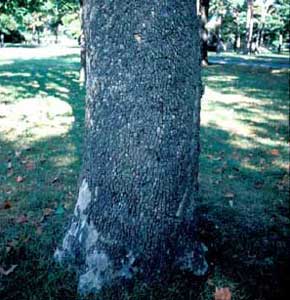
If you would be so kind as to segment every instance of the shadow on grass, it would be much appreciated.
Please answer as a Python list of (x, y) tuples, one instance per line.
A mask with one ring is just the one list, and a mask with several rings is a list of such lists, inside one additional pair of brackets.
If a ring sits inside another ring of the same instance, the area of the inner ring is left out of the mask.
[[(12, 208), (0, 210), (1, 223), (0, 230), (0, 264), (6, 271), (12, 264), (17, 264), (15, 271), (7, 276), (2, 276), (0, 286), (0, 298), (4, 300), (13, 299), (76, 299), (76, 279), (74, 273), (55, 264), (52, 258), (56, 246), (62, 238), (64, 225), (73, 206), (77, 192), (77, 179), (80, 166), (84, 120), (84, 90), (79, 86), (78, 77), (78, 56), (66, 56), (54, 59), (16, 61), (8, 65), (0, 66), (0, 81), (4, 91), (0, 97), (0, 104), (14, 104), (29, 98), (35, 98), (41, 101), (47, 97), (54, 97), (67, 102), (72, 108), (74, 119), (73, 125), (69, 131), (60, 135), (35, 140), (33, 143), (28, 133), (22, 137), (24, 145), (20, 141), (10, 142), (4, 138), (0, 137), (0, 195), (1, 203), (8, 200)], [(23, 177), (23, 182), (16, 182), (19, 176)]]
[[(231, 145), (231, 137), (226, 131), (210, 127), (203, 127), (202, 132), (202, 141), (203, 149), (200, 162), (200, 174), (202, 203), (200, 210), (202, 218), (200, 226), (201, 238), (209, 247), (209, 260), (215, 264), (231, 280), (238, 283), (237, 290), (244, 289), (249, 298), (245, 299), (282, 299), (289, 285), (290, 274), (287, 268), (290, 262), (288, 252), (290, 246), (289, 237), (289, 210), (287, 184), (281, 190), (279, 184), (287, 173), (285, 169), (272, 166), (264, 170), (259, 167), (259, 159), (270, 155), (264, 150), (259, 148), (253, 149), (242, 149)], [(242, 163), (247, 157), (247, 164)]]
[[(290, 231), (289, 212), (289, 149), (287, 143), (289, 136), (289, 126), (287, 121), (288, 109), (288, 93), (287, 76), (283, 74), (273, 74), (269, 71), (262, 73), (257, 70), (234, 66), (211, 66), (204, 70), (206, 84), (211, 88), (217, 90), (223, 94), (213, 93), (204, 116), (211, 111), (218, 117), (219, 110), (224, 113), (216, 123), (214, 117), (201, 128), (201, 143), (202, 147), (200, 165), (201, 196), (202, 200), (201, 211), (203, 216), (200, 227), (206, 243), (210, 245), (209, 258), (230, 278), (238, 283), (237, 289), (245, 289), (249, 299), (283, 299), (290, 282), (290, 274), (286, 267), (290, 262), (288, 254), (290, 247), (289, 235)], [(217, 124), (223, 124), (223, 118), (227, 119), (232, 115), (246, 129), (251, 129), (250, 134), (245, 134), (232, 126), (230, 130), (219, 128)]]
[(271, 66), (271, 65), (275, 68), (276, 68), (280, 67), (285, 68), (289, 67), (289, 59), (288, 55), (282, 56), (283, 55), (280, 56), (276, 54), (272, 55), (246, 55), (230, 53), (222, 53), (217, 55), (215, 54), (211, 55), (214, 57), (221, 58), (225, 61), (236, 63), (244, 63), (249, 64), (252, 62), (258, 65), (261, 64), (265, 64)]
[[(78, 82), (78, 56), (71, 55), (53, 59), (16, 61), (12, 64), (0, 66), (0, 82), (4, 89), (4, 97), (0, 100), (8, 105), (38, 96), (55, 97), (67, 102), (72, 108), (75, 120), (70, 130), (58, 136), (40, 139), (20, 149), (18, 143), (0, 139), (0, 173), (1, 203), (8, 200), (12, 207), (1, 211), (0, 265), (7, 269), (14, 264), (18, 265), (14, 272), (0, 279), (0, 298), (4, 300), (21, 299), (76, 299), (76, 284), (75, 275), (70, 271), (55, 265), (52, 258), (53, 252), (62, 237), (63, 227), (72, 209), (77, 191), (76, 186), (80, 163), (84, 118), (84, 92)], [(289, 262), (288, 251), (289, 247), (287, 215), (290, 211), (287, 202), (287, 191), (278, 184), (285, 177), (285, 169), (275, 165), (269, 152), (273, 148), (256, 143), (256, 147), (239, 147), (233, 144), (231, 133), (212, 124), (208, 124), (201, 129), (202, 148), (200, 172), (202, 204), (199, 209), (202, 216), (200, 224), (200, 237), (209, 247), (209, 262), (212, 263), (209, 278), (213, 275), (215, 269), (219, 267), (229, 279), (239, 283), (233, 293), (233, 300), (248, 299), (281, 299), (288, 280), (286, 267)], [(205, 78), (209, 86), (217, 89), (226, 94), (231, 87), (257, 100), (260, 110), (273, 113), (278, 112), (285, 113), (285, 96), (284, 77), (277, 75), (272, 83), (277, 87), (273, 90), (264, 83), (251, 82), (258, 74), (254, 73), (243, 79), (240, 71), (229, 66), (222, 68), (212, 66), (206, 70)], [(215, 286), (204, 285), (204, 281), (193, 284), (194, 279), (184, 276), (173, 275), (169, 280), (168, 285), (140, 288), (140, 284), (133, 285), (126, 299), (207, 300), (211, 299)], [(275, 139), (276, 131), (266, 122), (259, 121), (256, 125), (260, 130), (268, 132), (271, 139)], [(249, 117), (242, 120), (250, 123), (253, 112), (241, 105), (235, 105), (234, 109), (238, 115), (245, 114)], [(108, 290), (105, 299), (121, 299), (120, 291)], [(247, 298), (237, 297), (239, 290), (245, 290)], [(24, 182), (16, 182), (18, 176), (23, 176)], [(278, 135), (285, 137), (285, 127)], [(227, 76), (234, 79), (229, 81), (221, 80)], [(19, 222), (24, 214), (28, 220)], [(218, 105), (226, 106), (220, 98)], [(27, 166), (30, 161), (34, 163), (33, 168)], [(285, 156), (283, 148), (278, 150)], [(212, 81), (213, 76), (220, 81)]]

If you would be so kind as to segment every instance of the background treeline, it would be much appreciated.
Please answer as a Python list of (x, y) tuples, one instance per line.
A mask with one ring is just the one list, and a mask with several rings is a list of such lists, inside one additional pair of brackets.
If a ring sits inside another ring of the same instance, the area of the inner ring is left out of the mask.
[[(280, 51), (289, 49), (289, 28), (290, 0), (197, 0), (198, 11), (203, 24), (202, 37), (204, 41), (204, 53), (206, 59), (206, 50), (217, 51), (233, 50), (245, 53), (256, 52), (260, 52), (270, 50)], [(73, 39), (78, 39), (80, 35), (80, 0), (0, 0), (0, 33), (4, 38), (4, 42), (9, 43), (17, 43), (21, 42), (32, 43), (58, 43), (62, 37), (67, 37)]]

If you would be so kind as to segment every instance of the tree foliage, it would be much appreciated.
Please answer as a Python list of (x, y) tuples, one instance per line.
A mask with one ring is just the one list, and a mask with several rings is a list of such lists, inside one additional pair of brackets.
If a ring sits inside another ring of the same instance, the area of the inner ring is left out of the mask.
[[(253, 41), (260, 43), (259, 46), (265, 43), (268, 46), (275, 45), (279, 39), (279, 35), (283, 36), (285, 40), (289, 40), (289, 32), (290, 0), (255, 0), (253, 3)], [(240, 35), (245, 41), (247, 32), (247, 28), (246, 24), (247, 20), (247, 0), (211, 0), (209, 13), (210, 17), (208, 26), (211, 31), (215, 33), (218, 27), (219, 33), (224, 41), (231, 41), (235, 40), (236, 36)]]
[(66, 21), (75, 22), (79, 17), (78, 13), (79, 9), (79, 0), (0, 0), (0, 32), (1, 32), (7, 35), (11, 34), (12, 36), (16, 32), (23, 35), (28, 32), (37, 32), (41, 31), (46, 27), (53, 33), (57, 33), (58, 26), (63, 24), (65, 18)]

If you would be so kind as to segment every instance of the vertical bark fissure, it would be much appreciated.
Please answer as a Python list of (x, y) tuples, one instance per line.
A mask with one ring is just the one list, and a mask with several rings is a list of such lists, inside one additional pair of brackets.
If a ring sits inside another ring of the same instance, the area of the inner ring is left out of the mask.
[[(98, 290), (106, 283), (110, 283), (118, 277), (131, 278), (133, 271), (142, 272), (145, 277), (150, 277), (152, 273), (161, 272), (176, 261), (180, 267), (199, 273), (201, 257), (195, 266), (194, 252), (197, 247), (193, 245), (196, 240), (194, 231), (195, 217), (195, 202), (197, 198), (197, 184), (199, 141), (199, 115), (201, 90), (199, 38), (199, 29), (193, 0), (182, 1), (172, 0), (147, 2), (87, 0), (84, 4), (84, 26), (86, 50), (86, 145), (83, 172), (82, 194), (80, 203), (85, 202), (76, 213), (71, 232), (76, 228), (82, 232), (71, 236), (78, 236), (78, 242), (72, 241), (68, 246), (67, 252), (77, 253), (82, 265), (78, 291), (85, 293)], [(60, 249), (58, 254), (61, 261), (66, 249)]]

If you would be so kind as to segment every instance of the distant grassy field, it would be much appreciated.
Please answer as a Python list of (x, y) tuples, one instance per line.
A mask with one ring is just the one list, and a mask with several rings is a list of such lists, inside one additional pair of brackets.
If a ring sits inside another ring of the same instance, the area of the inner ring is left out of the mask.
[[(147, 287), (134, 284), (125, 299), (212, 300), (215, 287), (229, 287), (232, 293), (232, 300), (258, 300), (283, 299), (283, 290), (289, 286), (290, 243), (289, 238), (289, 172), (288, 75), (285, 71), (212, 65), (202, 71), (206, 87), (202, 105), (200, 180), (201, 203), (199, 209), (201, 215), (200, 228), (200, 237), (209, 247), (208, 258), (210, 265), (209, 276), (196, 285), (192, 279), (176, 276), (166, 285)], [(53, 252), (62, 237), (64, 228), (74, 204), (81, 158), (84, 123), (84, 89), (78, 82), (79, 58), (75, 53), (63, 52), (61, 56), (26, 48), (26, 59), (21, 59), (21, 55), (6, 52), (6, 57), (0, 56), (0, 268), (0, 300), (76, 299), (76, 283), (74, 273), (55, 264), (52, 258)], [(119, 300), (118, 291), (108, 291), (103, 299)]]

